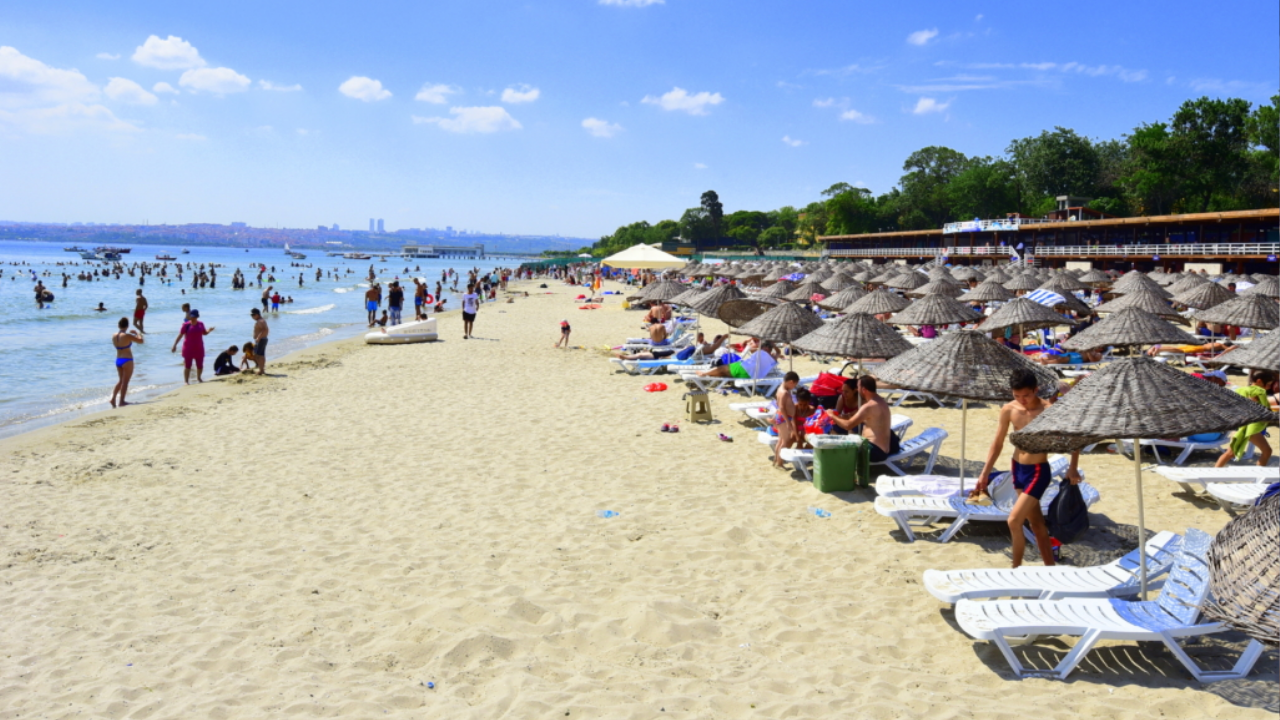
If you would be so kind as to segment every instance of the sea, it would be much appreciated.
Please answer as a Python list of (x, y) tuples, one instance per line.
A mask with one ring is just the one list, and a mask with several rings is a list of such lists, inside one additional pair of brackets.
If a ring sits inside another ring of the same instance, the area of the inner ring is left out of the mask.
[[(201, 322), (215, 330), (206, 337), (205, 381), (211, 380), (213, 358), (232, 344), (239, 346), (252, 340), (251, 308), (260, 306), (261, 291), (269, 284), (293, 300), (266, 314), (271, 338), (268, 364), (290, 352), (368, 331), (363, 298), (371, 266), (379, 283), (400, 280), (406, 287), (406, 318), (412, 320), (412, 278), (426, 280), (432, 293), (445, 268), (458, 271), (462, 291), (469, 270), (517, 266), (519, 259), (403, 259), (348, 260), (310, 249), (301, 250), (307, 259), (295, 260), (278, 249), (191, 247), (186, 255), (181, 246), (133, 245), (131, 253), (123, 255), (122, 264), (157, 263), (156, 255), (172, 256), (183, 266), (182, 283), (176, 279), (174, 262), (168, 262), (167, 281), (156, 274), (145, 275), (96, 276), (87, 282), (77, 276), (111, 267), (112, 263), (88, 261), (54, 243), (0, 240), (0, 409), (0, 438), (69, 419), (79, 414), (107, 409), (116, 377), (111, 339), (120, 318), (133, 316), (135, 290), (142, 289), (151, 307), (145, 316), (146, 344), (133, 346), (136, 368), (129, 388), (129, 402), (144, 403), (183, 384), (181, 354), (169, 352), (183, 321), (181, 305), (187, 301), (200, 312)], [(201, 265), (218, 269), (216, 287), (192, 288), (192, 280)], [(39, 308), (33, 297), (37, 279), (54, 294), (54, 301)], [(232, 277), (238, 267), (250, 285), (244, 290), (232, 290)], [(461, 300), (446, 289), (447, 309), (458, 308)], [(265, 266), (262, 289), (256, 283), (259, 268)], [(108, 309), (104, 312), (95, 311), (100, 302)]]

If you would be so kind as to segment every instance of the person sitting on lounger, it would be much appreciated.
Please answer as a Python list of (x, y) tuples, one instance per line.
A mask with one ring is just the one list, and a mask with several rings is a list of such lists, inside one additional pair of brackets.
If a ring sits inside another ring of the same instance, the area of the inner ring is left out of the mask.
[(861, 406), (847, 418), (833, 411), (826, 411), (826, 415), (834, 425), (849, 434), (858, 433), (869, 441), (871, 463), (882, 463), (891, 456), (900, 452), (900, 439), (891, 429), (891, 409), (884, 399), (877, 394), (877, 384), (875, 378), (868, 376), (862, 376), (854, 380)]
[(776, 350), (772, 342), (766, 342), (761, 345), (759, 350), (744, 357), (740, 360), (726, 365), (721, 365), (698, 373), (699, 376), (710, 377), (729, 377), (737, 379), (759, 379), (770, 373), (777, 363)]
[(647, 327), (650, 335), (651, 344), (655, 347), (668, 345), (670, 344), (668, 327), (660, 321)]

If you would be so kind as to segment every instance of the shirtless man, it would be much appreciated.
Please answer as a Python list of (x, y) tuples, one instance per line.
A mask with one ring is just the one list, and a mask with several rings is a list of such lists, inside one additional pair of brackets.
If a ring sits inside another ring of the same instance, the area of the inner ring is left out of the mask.
[(877, 394), (877, 386), (875, 378), (868, 376), (862, 376), (857, 379), (857, 390), (861, 405), (852, 415), (846, 418), (829, 409), (826, 414), (833, 424), (847, 432), (853, 432), (858, 426), (862, 426), (861, 435), (870, 442), (870, 459), (872, 463), (881, 463), (900, 451), (900, 440), (896, 434), (891, 431), (891, 409), (882, 397)]
[(141, 289), (136, 290), (136, 302), (133, 317), (133, 324), (141, 334), (145, 334), (144, 325), (144, 317), (149, 305)]
[(372, 286), (364, 294), (366, 306), (368, 326), (373, 328), (377, 319), (377, 312), (380, 298), (376, 287)]
[(251, 316), (255, 322), (253, 330), (254, 350), (254, 359), (260, 376), (265, 374), (266, 352), (268, 342), (269, 328), (260, 311), (255, 307), (251, 312)]
[[(1024, 523), (1029, 523), (1036, 539), (1044, 564), (1049, 567), (1055, 564), (1046, 522), (1041, 510), (1040, 501), (1051, 480), (1051, 471), (1046, 453), (1031, 453), (1014, 448), (1012, 465), (1012, 481), (1019, 494), (1008, 520), (1012, 541), (1012, 567), (1017, 568), (1022, 564), (1025, 550), (1025, 540), (1022, 529)], [(1050, 405), (1037, 395), (1038, 380), (1030, 370), (1018, 369), (1011, 374), (1010, 385), (1014, 400), (1001, 408), (997, 432), (988, 453), (986, 462), (970, 497), (976, 497), (987, 490), (990, 475), (1002, 451), (1010, 426), (1016, 431), (1021, 430)], [(1072, 454), (1066, 476), (1073, 485), (1081, 481), (1077, 468), (1079, 452)]]

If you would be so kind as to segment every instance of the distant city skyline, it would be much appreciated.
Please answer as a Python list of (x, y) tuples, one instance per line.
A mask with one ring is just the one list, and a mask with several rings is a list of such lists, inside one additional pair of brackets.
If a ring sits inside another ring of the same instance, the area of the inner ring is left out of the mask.
[(637, 220), (677, 219), (707, 190), (716, 190), (727, 212), (805, 205), (837, 181), (885, 192), (898, 181), (905, 158), (928, 145), (948, 146), (969, 155), (1001, 155), (1010, 141), (1063, 125), (1093, 138), (1117, 138), (1144, 123), (1165, 121), (1184, 100), (1205, 95), (1265, 102), (1278, 88), (1280, 5), (1246, 0), (1218, 13), (1193, 4), (1076, 3), (1067, 18), (1041, 5), (923, 2), (895, 4), (729, 2), (725, 0), (547, 0), (539, 3), (333, 3), (301, 12), (293, 6), (227, 0), (216, 7), (142, 0), (122, 5), (75, 0), (18, 1), (0, 13), (0, 218), (169, 223), (244, 221), (256, 226), (361, 228), (381, 215), (395, 228), (453, 225), (522, 234), (598, 237)]

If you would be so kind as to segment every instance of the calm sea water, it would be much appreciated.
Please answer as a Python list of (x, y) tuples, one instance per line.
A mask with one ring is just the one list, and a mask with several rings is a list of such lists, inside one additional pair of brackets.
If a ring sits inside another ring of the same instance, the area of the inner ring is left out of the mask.
[[(407, 317), (412, 319), (412, 277), (428, 280), (432, 291), (444, 268), (455, 268), (464, 278), (471, 267), (513, 266), (519, 262), (451, 260), (347, 260), (304, 249), (306, 260), (293, 260), (278, 250), (194, 247), (184, 256), (180, 247), (136, 245), (123, 263), (155, 262), (155, 255), (171, 255), (184, 265), (183, 282), (178, 282), (170, 263), (168, 283), (151, 274), (139, 285), (140, 274), (80, 281), (75, 276), (110, 264), (89, 262), (53, 243), (0, 242), (0, 403), (0, 438), (63, 420), (75, 414), (105, 409), (116, 379), (111, 338), (120, 317), (132, 317), (135, 291), (141, 287), (151, 306), (146, 316), (147, 343), (133, 347), (136, 366), (129, 393), (130, 401), (143, 402), (182, 384), (181, 356), (169, 352), (182, 322), (181, 304), (190, 302), (213, 333), (206, 337), (205, 379), (212, 378), (212, 359), (231, 344), (242, 345), (252, 339), (250, 309), (259, 305), (261, 292), (255, 281), (259, 264), (268, 266), (263, 284), (272, 284), (295, 301), (266, 316), (271, 329), (270, 359), (327, 340), (353, 336), (366, 328), (363, 296), (371, 263), (381, 283), (396, 279), (410, 287), (406, 297)], [(217, 288), (192, 289), (190, 266), (217, 264)], [(55, 294), (55, 301), (38, 310), (33, 291), (37, 278)], [(231, 290), (232, 276), (238, 267), (251, 284), (246, 290)], [(458, 308), (458, 299), (449, 293), (448, 308)], [(109, 312), (94, 311), (101, 301)], [(304, 284), (299, 288), (298, 273), (304, 274)], [(329, 276), (330, 270), (339, 272), (338, 280)], [(71, 276), (63, 288), (63, 273)], [(316, 282), (317, 268), (325, 275)]]

